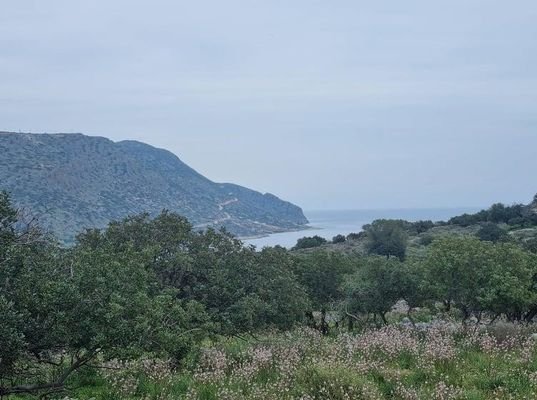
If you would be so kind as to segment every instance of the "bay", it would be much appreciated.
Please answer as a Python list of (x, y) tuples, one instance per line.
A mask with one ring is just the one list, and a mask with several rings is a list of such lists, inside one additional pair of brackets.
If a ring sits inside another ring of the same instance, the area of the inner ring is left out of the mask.
[(463, 207), (461, 208), (438, 208), (416, 209), (395, 209), (373, 210), (315, 210), (305, 211), (306, 216), (310, 222), (307, 229), (299, 231), (278, 233), (259, 238), (247, 239), (242, 241), (246, 244), (253, 245), (260, 249), (266, 246), (274, 246), (279, 245), (288, 248), (292, 248), (300, 237), (317, 235), (329, 240), (339, 234), (347, 235), (350, 233), (356, 233), (361, 231), (363, 225), (370, 223), (377, 219), (403, 219), (411, 222), (420, 220), (445, 221), (452, 217), (466, 213), (475, 213), (482, 208), (470, 207)]

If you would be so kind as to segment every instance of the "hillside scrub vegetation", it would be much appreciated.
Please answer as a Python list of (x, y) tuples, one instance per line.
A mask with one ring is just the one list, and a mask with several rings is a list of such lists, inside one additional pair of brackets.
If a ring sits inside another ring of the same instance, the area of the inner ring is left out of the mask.
[[(454, 225), (468, 226), (486, 222), (491, 222), (496, 224), (503, 223), (510, 226), (525, 227), (529, 227), (537, 225), (537, 214), (531, 212), (531, 205), (530, 207), (520, 204), (515, 204), (511, 206), (507, 206), (501, 203), (497, 203), (488, 208), (490, 209), (483, 210), (475, 214), (466, 214), (451, 218), (447, 223)], [(533, 202), (537, 203), (537, 198), (535, 198)]]
[(328, 242), (327, 241), (326, 239), (317, 235), (314, 236), (310, 237), (304, 237), (298, 240), (295, 246), (294, 245), (294, 249), (302, 249), (318, 247)]
[(165, 211), (151, 219), (146, 213), (110, 223), (106, 229), (82, 231), (72, 247), (65, 248), (38, 228), (33, 220), (14, 208), (7, 193), (0, 194), (0, 397), (129, 399), (490, 399), (536, 398), (537, 362), (533, 320), (537, 314), (537, 254), (515, 240), (487, 240), (471, 235), (435, 235), (419, 252), (409, 251), (410, 238), (434, 232), (429, 222), (377, 221), (366, 227), (362, 235), (330, 246), (348, 246), (354, 239), (367, 242), (364, 253), (345, 253), (321, 246), (290, 251), (278, 246), (258, 251), (223, 231), (196, 231), (184, 217)]

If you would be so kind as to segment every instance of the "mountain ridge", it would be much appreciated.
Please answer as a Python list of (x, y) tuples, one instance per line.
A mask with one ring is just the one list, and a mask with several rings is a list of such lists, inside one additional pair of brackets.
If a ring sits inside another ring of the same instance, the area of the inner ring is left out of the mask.
[(40, 223), (66, 242), (72, 241), (76, 233), (85, 228), (102, 228), (111, 221), (142, 212), (148, 212), (153, 215), (165, 209), (181, 214), (188, 218), (195, 227), (224, 227), (238, 236), (253, 236), (303, 228), (308, 222), (300, 207), (269, 193), (263, 193), (234, 184), (213, 182), (196, 171), (170, 151), (133, 140), (113, 141), (105, 137), (84, 135), (79, 133), (45, 133), (41, 134), (4, 132), (0, 133), (0, 189), (10, 192), (16, 204), (29, 210), (39, 217)]

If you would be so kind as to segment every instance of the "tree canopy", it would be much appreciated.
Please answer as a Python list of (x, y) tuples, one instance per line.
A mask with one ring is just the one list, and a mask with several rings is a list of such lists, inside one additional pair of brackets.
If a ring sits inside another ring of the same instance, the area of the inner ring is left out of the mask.
[(375, 220), (372, 224), (363, 226), (367, 236), (367, 249), (370, 254), (375, 254), (389, 257), (393, 256), (402, 260), (405, 258), (407, 243), (407, 235), (403, 227), (403, 222), (398, 220)]
[(302, 249), (318, 247), (322, 245), (327, 243), (326, 239), (317, 235), (310, 237), (305, 237), (298, 239), (296, 245), (292, 248), (296, 250), (298, 249)]
[(60, 390), (71, 374), (97, 358), (128, 358), (147, 352), (179, 360), (203, 339), (212, 334), (234, 334), (273, 327), (287, 330), (303, 317), (309, 303), (308, 295), (295, 277), (291, 266), (292, 260), (285, 249), (267, 249), (257, 253), (223, 231), (195, 232), (185, 218), (165, 211), (154, 219), (144, 214), (113, 223), (105, 230), (89, 230), (79, 235), (75, 246), (66, 250), (37, 230), (23, 227), (18, 212), (11, 207), (7, 194), (0, 195), (0, 312), (3, 318), (0, 330), (0, 395)]
[(537, 300), (534, 282), (534, 277), (537, 272), (537, 258), (532, 254), (513, 244), (507, 243), (494, 244), (471, 238), (448, 238), (433, 242), (425, 263), (431, 296), (444, 301), (448, 306), (454, 305), (461, 309), (466, 316), (485, 311), (506, 315), (513, 318), (518, 319), (535, 304)]

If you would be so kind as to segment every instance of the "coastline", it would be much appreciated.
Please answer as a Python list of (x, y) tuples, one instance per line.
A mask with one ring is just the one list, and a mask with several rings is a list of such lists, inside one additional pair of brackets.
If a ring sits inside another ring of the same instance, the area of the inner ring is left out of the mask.
[[(460, 208), (437, 208), (415, 209), (355, 210), (320, 210), (306, 211), (305, 214), (310, 222), (306, 225), (288, 230), (278, 229), (275, 233), (252, 235), (238, 238), (248, 245), (253, 245), (259, 248), (276, 245), (288, 248), (292, 248), (300, 237), (318, 235), (329, 241), (335, 236), (340, 234), (345, 235), (362, 231), (363, 226), (377, 219), (402, 219), (410, 221), (425, 220), (446, 220), (454, 216), (469, 212), (478, 212), (479, 208), (462, 207)], [(311, 230), (316, 232), (307, 233)]]
[(242, 241), (260, 239), (268, 237), (275, 234), (286, 233), (299, 232), (313, 230), (321, 230), (322, 228), (309, 225), (305, 225), (299, 228), (286, 230), (284, 229), (280, 230), (269, 233), (249, 236), (242, 236), (236, 238)]

